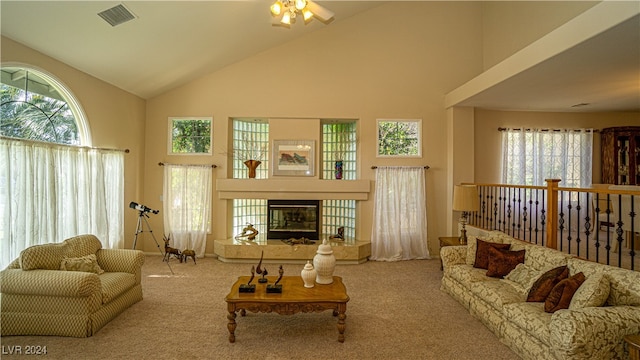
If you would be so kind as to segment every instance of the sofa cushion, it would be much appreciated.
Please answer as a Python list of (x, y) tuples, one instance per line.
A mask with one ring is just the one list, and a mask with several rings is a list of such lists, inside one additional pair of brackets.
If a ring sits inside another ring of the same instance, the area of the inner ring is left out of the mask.
[(562, 280), (568, 277), (568, 270), (566, 266), (560, 266), (553, 269), (549, 270), (544, 273), (535, 281), (530, 290), (527, 297), (527, 302), (544, 302), (551, 291), (556, 284)]
[(623, 269), (607, 266), (606, 275), (609, 279), (610, 285), (610, 293), (607, 302), (608, 305), (616, 306), (621, 305), (636, 306), (640, 306), (640, 272), (636, 271)]
[(469, 265), (473, 266), (475, 262), (476, 257), (477, 245), (477, 240), (479, 239), (483, 240), (487, 240), (486, 238), (473, 236), (469, 236), (467, 240), (467, 246), (466, 263)]
[(503, 243), (507, 243), (511, 244), (510, 250), (515, 251), (521, 250), (525, 250), (530, 247), (532, 246), (536, 246), (538, 245), (533, 245), (530, 243), (518, 239), (512, 238), (508, 238), (510, 239), (504, 239)]
[(502, 278), (509, 273), (519, 264), (524, 262), (525, 254), (525, 250), (513, 251), (498, 249), (491, 247), (489, 249), (489, 257), (488, 270), (486, 276)]
[(570, 256), (557, 250), (537, 245), (533, 245), (527, 248), (527, 253), (525, 259), (525, 264), (529, 265), (536, 269), (545, 271), (554, 268), (567, 265), (567, 261)]
[(550, 329), (549, 327), (553, 314), (544, 312), (544, 303), (538, 302), (520, 302), (505, 305), (503, 309), (503, 313), (508, 320), (513, 324), (526, 331), (529, 335), (534, 337), (541, 342), (547, 345), (550, 345)]
[(568, 309), (572, 299), (575, 293), (585, 280), (585, 277), (583, 273), (578, 273), (568, 278), (561, 280), (552, 290), (545, 301), (545, 312), (552, 313), (561, 309)]
[(137, 284), (134, 274), (118, 272), (106, 272), (99, 276), (100, 278), (102, 289), (102, 303), (106, 304)]
[(494, 230), (490, 231), (484, 236), (487, 241), (497, 243), (510, 243), (514, 238), (510, 235), (502, 231), (497, 230)]
[(588, 278), (595, 274), (601, 274), (605, 272), (608, 266), (599, 263), (587, 260), (576, 258), (571, 258), (567, 260), (567, 266), (569, 270), (569, 276), (582, 272), (586, 278)]
[(498, 279), (487, 277), (485, 269), (478, 269), (466, 264), (462, 265), (463, 264), (453, 266), (445, 270), (447, 275), (461, 283), (466, 284), (476, 282), (494, 280)]
[(80, 235), (66, 239), (63, 243), (68, 246), (68, 250), (67, 257), (80, 257), (91, 254), (96, 254), (97, 251), (102, 248), (102, 244), (95, 235), (87, 234), (83, 234), (85, 235)]
[(90, 254), (82, 257), (70, 258), (65, 257), (61, 262), (59, 270), (73, 271), (77, 271), (90, 272), (95, 273), (99, 275), (105, 271), (98, 265), (96, 255), (94, 254)]
[(474, 267), (484, 269), (488, 269), (489, 255), (489, 249), (492, 248), (508, 250), (510, 248), (510, 244), (506, 244), (489, 242), (477, 239), (477, 247), (476, 252), (475, 261), (473, 265)]
[(20, 254), (20, 261), (22, 270), (33, 270), (37, 269), (48, 270), (58, 270), (61, 262), (67, 252), (66, 244), (62, 243), (49, 243), (51, 244), (35, 245), (24, 249)]
[(533, 284), (542, 274), (542, 272), (528, 265), (521, 263), (516, 266), (509, 274), (505, 275), (504, 279), (518, 289), (518, 291), (522, 293), (526, 296), (531, 288)]
[(610, 285), (608, 277), (601, 273), (598, 273), (587, 277), (583, 284), (579, 287), (573, 297), (569, 306), (571, 310), (587, 307), (598, 307), (604, 305), (609, 295), (610, 289)]
[[(520, 302), (524, 301), (525, 297), (509, 284), (501, 280), (496, 281), (486, 281), (477, 286), (472, 286), (469, 288), (472, 293), (496, 309), (500, 311), (504, 305)], [(489, 279), (495, 279), (494, 277)]]

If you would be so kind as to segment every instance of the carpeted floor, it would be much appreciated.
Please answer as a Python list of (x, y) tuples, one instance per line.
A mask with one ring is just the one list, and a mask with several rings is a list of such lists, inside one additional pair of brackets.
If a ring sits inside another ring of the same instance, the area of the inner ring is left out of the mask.
[[(174, 276), (159, 256), (147, 256), (143, 271), (144, 300), (131, 307), (90, 338), (36, 337), (2, 337), (2, 359), (23, 359), (24, 355), (7, 355), (12, 346), (47, 346), (46, 359), (311, 359), (517, 359), (519, 358), (458, 303), (439, 290), (441, 275), (439, 260), (420, 260), (391, 263), (369, 262), (359, 265), (338, 265), (334, 275), (342, 277), (349, 295), (344, 344), (337, 341), (337, 319), (329, 312), (284, 316), (276, 314), (248, 313), (246, 317), (237, 316), (236, 343), (228, 343), (227, 313), (224, 299), (237, 276), (248, 275), (252, 264), (226, 264), (212, 258), (198, 259), (198, 264), (171, 262)], [(284, 264), (285, 275), (299, 275), (303, 265)], [(267, 264), (267, 268), (277, 268), (277, 264)]]

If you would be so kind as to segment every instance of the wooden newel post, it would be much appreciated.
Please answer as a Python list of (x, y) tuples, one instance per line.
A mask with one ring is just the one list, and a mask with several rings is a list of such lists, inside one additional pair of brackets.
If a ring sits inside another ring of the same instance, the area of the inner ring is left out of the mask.
[(562, 180), (558, 179), (544, 179), (547, 183), (547, 207), (546, 240), (546, 247), (557, 249), (558, 223), (558, 183)]

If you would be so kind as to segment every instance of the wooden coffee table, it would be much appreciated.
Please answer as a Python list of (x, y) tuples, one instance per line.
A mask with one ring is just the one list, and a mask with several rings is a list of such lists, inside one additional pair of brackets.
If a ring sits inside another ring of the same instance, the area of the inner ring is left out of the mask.
[[(247, 310), (255, 313), (262, 312), (275, 312), (282, 315), (291, 315), (301, 312), (306, 313), (333, 310), (333, 315), (338, 317), (337, 327), (339, 332), (338, 341), (344, 343), (344, 336), (346, 313), (346, 306), (349, 299), (341, 277), (334, 276), (332, 284), (325, 285), (317, 284), (312, 288), (305, 288), (302, 278), (298, 276), (284, 276), (279, 283), (282, 287), (282, 293), (266, 293), (267, 284), (257, 283), (257, 276), (252, 283), (256, 285), (255, 293), (239, 293), (239, 286), (248, 282), (250, 276), (241, 276), (233, 285), (230, 292), (225, 299), (228, 306), (228, 321), (229, 339), (231, 343), (235, 342), (236, 312), (240, 311), (241, 316), (245, 316)], [(269, 284), (273, 284), (278, 277), (267, 277)]]

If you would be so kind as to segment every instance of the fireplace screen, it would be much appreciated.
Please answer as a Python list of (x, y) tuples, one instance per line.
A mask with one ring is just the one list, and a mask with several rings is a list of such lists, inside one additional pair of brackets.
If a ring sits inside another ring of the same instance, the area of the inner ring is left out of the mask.
[(268, 200), (268, 230), (267, 239), (273, 239), (306, 238), (312, 240), (319, 240), (320, 200)]

